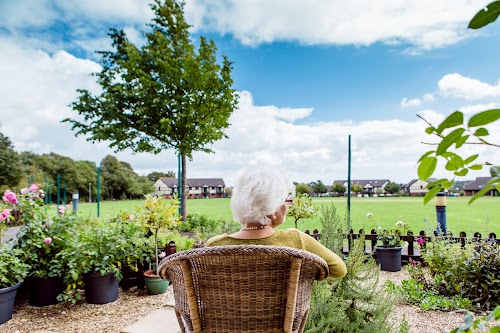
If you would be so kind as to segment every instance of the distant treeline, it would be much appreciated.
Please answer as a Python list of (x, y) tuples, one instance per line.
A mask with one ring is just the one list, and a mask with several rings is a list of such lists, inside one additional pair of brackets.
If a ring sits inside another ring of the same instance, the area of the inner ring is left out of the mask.
[[(23, 152), (19, 153), (14, 150), (10, 140), (0, 132), (0, 190), (11, 189), (19, 189), (27, 186), (31, 183), (38, 183), (41, 188), (50, 193), (51, 202), (57, 202), (57, 174), (60, 174), (60, 197), (62, 202), (65, 189), (66, 195), (66, 202), (70, 201), (72, 193), (78, 191), (81, 200), (89, 201), (89, 186), (91, 191), (92, 201), (95, 201), (97, 193), (97, 164), (89, 161), (76, 161), (70, 158), (53, 153), (38, 155), (31, 152)], [(145, 194), (152, 193), (154, 182), (160, 177), (175, 177), (175, 173), (171, 171), (165, 172), (153, 172), (145, 176), (139, 176), (127, 162), (120, 161), (112, 155), (108, 155), (100, 163), (101, 170), (100, 185), (101, 199), (127, 199), (140, 198)]]

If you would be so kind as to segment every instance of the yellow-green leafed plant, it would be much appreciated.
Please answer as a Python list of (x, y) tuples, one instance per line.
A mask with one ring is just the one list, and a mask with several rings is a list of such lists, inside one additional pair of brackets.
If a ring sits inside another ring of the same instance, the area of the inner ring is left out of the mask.
[(293, 217), (295, 220), (295, 228), (297, 228), (297, 223), (299, 219), (311, 218), (318, 214), (318, 209), (312, 202), (312, 198), (307, 195), (309, 194), (298, 194), (296, 198), (294, 198), (293, 203), (289, 205), (288, 209), (287, 216)]
[(148, 231), (152, 232), (154, 236), (155, 249), (156, 271), (158, 268), (158, 231), (162, 229), (169, 229), (175, 226), (179, 220), (178, 210), (179, 206), (178, 198), (166, 199), (160, 196), (156, 197), (151, 195), (146, 195), (146, 200), (144, 206), (139, 209), (137, 219), (141, 225)]

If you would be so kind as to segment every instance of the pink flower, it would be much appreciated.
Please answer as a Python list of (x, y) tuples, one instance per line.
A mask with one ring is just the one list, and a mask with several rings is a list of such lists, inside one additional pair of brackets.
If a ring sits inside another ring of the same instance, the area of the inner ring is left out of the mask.
[(158, 256), (160, 259), (165, 257), (166, 255), (166, 253), (162, 251)]
[(49, 244), (52, 242), (52, 238), (48, 237), (44, 239), (44, 243), (48, 245)]
[(29, 193), (33, 193), (38, 191), (39, 188), (38, 184), (31, 184), (30, 188), (29, 189)]
[(63, 215), (65, 211), (65, 207), (61, 205), (59, 207), (58, 205), (58, 210), (59, 214)]
[(68, 204), (66, 204), (65, 208), (68, 209), (70, 209), (71, 206)]
[(4, 209), (2, 213), (0, 213), (0, 221), (2, 221), (8, 219), (10, 216), (10, 210), (8, 209)]
[(418, 245), (421, 246), (425, 244), (426, 242), (423, 238), (419, 237), (418, 236), (417, 241), (416, 239)]
[(134, 220), (134, 216), (135, 215), (131, 214), (129, 216), (129, 221), (133, 221)]
[(20, 194), (23, 195), (28, 193), (28, 188), (23, 188), (20, 190)]
[(18, 202), (17, 197), (15, 193), (9, 190), (6, 190), (3, 197), (2, 198), (5, 204), (17, 204)]

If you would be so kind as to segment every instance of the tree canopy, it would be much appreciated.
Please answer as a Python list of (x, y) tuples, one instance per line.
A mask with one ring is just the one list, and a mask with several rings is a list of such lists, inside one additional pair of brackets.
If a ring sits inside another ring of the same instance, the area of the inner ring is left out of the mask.
[(14, 150), (12, 143), (9, 138), (0, 133), (0, 186), (4, 185), (9, 186), (15, 186), (20, 180), (22, 175), (22, 171), (19, 154)]
[[(165, 149), (172, 148), (179, 152), (182, 158), (182, 188), (186, 188), (186, 157), (192, 158), (192, 151), (212, 152), (209, 145), (225, 137), (225, 130), (229, 125), (229, 118), (237, 104), (237, 93), (232, 87), (233, 81), (231, 77), (232, 64), (224, 55), (220, 64), (217, 60), (217, 49), (214, 41), (201, 37), (197, 49), (190, 37), (183, 11), (184, 4), (177, 0), (155, 0), (151, 7), (155, 15), (149, 25), (150, 30), (144, 33), (144, 44), (138, 47), (128, 40), (125, 32), (121, 30), (111, 29), (109, 34), (112, 40), (113, 51), (100, 51), (102, 71), (96, 74), (97, 82), (102, 87), (102, 93), (95, 95), (84, 89), (78, 89), (79, 97), (72, 103), (72, 107), (80, 116), (73, 119), (69, 118), (63, 120), (71, 123), (77, 135), (87, 135), (90, 141), (109, 141), (111, 147), (118, 151), (128, 149), (138, 152), (147, 152), (158, 153)], [(182, 192), (182, 206), (183, 220), (186, 215), (185, 193)]]

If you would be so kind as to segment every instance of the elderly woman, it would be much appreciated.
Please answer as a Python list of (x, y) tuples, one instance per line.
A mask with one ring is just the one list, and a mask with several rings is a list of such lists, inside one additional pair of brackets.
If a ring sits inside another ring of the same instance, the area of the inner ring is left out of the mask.
[(235, 245), (251, 244), (260, 245), (283, 246), (305, 250), (315, 254), (323, 258), (329, 266), (329, 277), (342, 277), (347, 273), (346, 266), (340, 257), (322, 245), (310, 236), (294, 228), (283, 230), (275, 230), (275, 228), (283, 223), (286, 217), (288, 206), (292, 201), (288, 195), (289, 189), (287, 179), (282, 174), (272, 171), (251, 171), (241, 175), (234, 187), (230, 204), (234, 219), (240, 223), (243, 227), (240, 231), (230, 235), (224, 234), (213, 237), (207, 241), (206, 246)]

